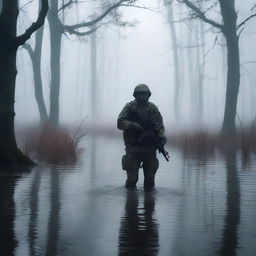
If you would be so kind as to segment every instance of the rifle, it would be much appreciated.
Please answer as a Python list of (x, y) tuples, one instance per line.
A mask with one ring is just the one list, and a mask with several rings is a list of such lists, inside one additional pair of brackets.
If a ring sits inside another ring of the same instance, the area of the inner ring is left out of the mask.
[(169, 153), (165, 150), (164, 146), (160, 140), (158, 136), (156, 136), (155, 132), (154, 132), (151, 130), (147, 130), (138, 137), (137, 141), (141, 144), (145, 141), (146, 141), (150, 140), (155, 148), (164, 156), (168, 163), (170, 157)]
[(169, 161), (170, 157), (169, 153), (165, 150), (164, 146), (160, 139), (156, 134), (156, 133), (159, 128), (159, 124), (158, 123), (154, 123), (149, 119), (151, 118), (144, 118), (137, 113), (138, 112), (133, 112), (133, 117), (142, 127), (144, 131), (143, 132), (138, 138), (137, 141), (141, 144), (145, 142), (149, 142), (164, 156), (167, 161)]

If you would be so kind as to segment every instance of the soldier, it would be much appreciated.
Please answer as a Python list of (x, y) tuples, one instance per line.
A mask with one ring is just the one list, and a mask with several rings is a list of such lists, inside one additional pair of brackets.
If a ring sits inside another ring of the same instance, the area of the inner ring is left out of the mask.
[(137, 140), (145, 131), (149, 125), (154, 127), (156, 135), (160, 140), (163, 146), (166, 142), (166, 138), (164, 134), (165, 131), (162, 118), (157, 106), (150, 102), (149, 99), (151, 93), (147, 85), (143, 84), (140, 84), (135, 87), (133, 95), (135, 99), (125, 105), (118, 117), (117, 124), (118, 128), (124, 131), (123, 134), (125, 145), (126, 154), (122, 158), (122, 167), (127, 173), (126, 187), (135, 187), (138, 180), (138, 172), (140, 167), (143, 167), (144, 175), (144, 187), (149, 188), (154, 187), (155, 181), (155, 175), (159, 165), (158, 159), (156, 157), (156, 149), (149, 140), (146, 140), (141, 143)]

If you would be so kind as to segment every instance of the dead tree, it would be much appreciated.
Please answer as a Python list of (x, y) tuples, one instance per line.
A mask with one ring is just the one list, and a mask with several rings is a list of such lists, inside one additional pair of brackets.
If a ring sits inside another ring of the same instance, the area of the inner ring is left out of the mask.
[(43, 37), (44, 27), (42, 27), (36, 31), (35, 42), (34, 50), (29, 43), (24, 44), (24, 48), (27, 50), (31, 60), (32, 64), (33, 71), (34, 85), (34, 91), (36, 100), (38, 107), (40, 118), (41, 124), (45, 124), (48, 120), (48, 116), (46, 108), (46, 106), (43, 94), (43, 86), (41, 70), (41, 65), (42, 47)]
[(202, 123), (204, 106), (203, 102), (204, 88), (203, 88), (205, 72), (205, 56), (206, 58), (205, 50), (204, 25), (202, 21), (199, 21), (199, 23), (197, 26), (197, 33), (196, 38), (198, 47), (197, 48), (197, 74), (198, 78), (196, 84), (197, 88), (196, 92), (197, 96), (196, 113), (196, 120), (200, 125), (201, 121)]
[(17, 48), (22, 45), (30, 38), (33, 33), (43, 25), (48, 9), (48, 0), (41, 0), (42, 6), (37, 19), (21, 36), (17, 36), (17, 21), (19, 12), (18, 1), (16, 0), (2, 0), (2, 8), (0, 16), (0, 29), (1, 33), (0, 42), (0, 164), (6, 164), (8, 165), (15, 164), (19, 166), (23, 164), (28, 164), (33, 162), (23, 155), (17, 146), (14, 129), (14, 118), (15, 114), (14, 110), (15, 94), (15, 82), (17, 73), (16, 64)]
[(222, 127), (222, 132), (225, 134), (232, 133), (236, 133), (236, 128), (235, 121), (236, 117), (237, 103), (240, 81), (240, 66), (239, 43), (239, 35), (238, 31), (252, 18), (256, 16), (256, 14), (252, 14), (239, 24), (237, 24), (237, 12), (235, 6), (235, 0), (218, 0), (222, 21), (222, 23), (219, 23), (212, 19), (208, 18), (207, 12), (213, 8), (215, 1), (206, 1), (213, 6), (203, 8), (203, 1), (199, 1), (199, 6), (198, 1), (188, 0), (176, 0), (183, 3), (191, 9), (193, 18), (198, 18), (216, 28), (223, 33), (226, 40), (227, 48), (227, 65), (228, 69), (227, 74), (226, 97), (224, 116)]
[[(94, 33), (97, 29), (96, 25), (117, 8), (125, 4), (129, 4), (134, 1), (126, 0), (120, 0), (115, 3), (109, 3), (101, 14), (97, 16), (91, 20), (72, 25), (67, 25), (62, 22), (59, 17), (60, 12), (64, 10), (77, 2), (76, 0), (70, 0), (65, 4), (59, 6), (59, 2), (55, 0), (51, 0), (50, 7), (48, 15), (48, 19), (50, 32), (50, 40), (51, 50), (50, 63), (51, 71), (50, 94), (50, 101), (49, 122), (52, 126), (57, 127), (59, 123), (59, 106), (60, 84), (60, 75), (61, 71), (60, 69), (61, 47), (62, 37), (64, 33), (73, 34), (79, 36), (85, 36)], [(80, 30), (86, 28), (86, 31), (82, 31)]]
[(93, 120), (97, 120), (98, 116), (98, 96), (97, 98), (98, 92), (98, 88), (97, 69), (97, 35), (96, 33), (92, 33), (90, 40), (90, 57), (91, 75), (91, 99), (92, 103), (91, 105), (92, 109), (91, 110), (92, 118)]
[(165, 0), (165, 2), (164, 2), (168, 9), (168, 23), (170, 28), (170, 32), (172, 43), (173, 58), (174, 64), (174, 99), (173, 104), (174, 102), (174, 107), (175, 119), (179, 119), (180, 114), (179, 109), (180, 111), (180, 86), (181, 88), (180, 74), (179, 49), (177, 39), (177, 34), (175, 25), (174, 20), (173, 1), (174, 0)]

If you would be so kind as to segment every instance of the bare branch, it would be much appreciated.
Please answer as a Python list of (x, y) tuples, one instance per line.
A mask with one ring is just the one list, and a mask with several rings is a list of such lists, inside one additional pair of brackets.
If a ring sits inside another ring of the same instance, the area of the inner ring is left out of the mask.
[(25, 33), (15, 38), (15, 39), (17, 46), (22, 45), (30, 38), (32, 34), (44, 24), (45, 18), (49, 7), (48, 4), (48, 0), (41, 0), (42, 4), (41, 10), (40, 11), (36, 22), (32, 23), (32, 24), (25, 32)]
[(98, 27), (96, 27), (90, 30), (84, 32), (76, 31), (76, 30), (64, 25), (63, 24), (63, 29), (69, 33), (70, 34), (74, 34), (78, 36), (84, 36), (89, 35), (95, 32), (100, 28)]
[(236, 27), (237, 31), (241, 26), (245, 25), (245, 23), (249, 21), (251, 19), (255, 17), (256, 17), (256, 14), (253, 14), (248, 17), (238, 25)]
[(156, 10), (156, 9), (144, 6), (135, 5), (127, 4), (121, 4), (120, 7), (132, 7), (140, 9), (143, 9), (151, 11), (155, 13), (159, 13), (159, 10)]
[(23, 48), (27, 50), (32, 60), (34, 53), (34, 52), (30, 44), (25, 43), (23, 46)]
[(241, 35), (244, 30), (244, 26), (239, 32), (238, 34), (238, 38), (240, 38)]
[(204, 12), (199, 8), (192, 3), (191, 1), (187, 0), (177, 0), (177, 1), (185, 4), (193, 11), (196, 16), (197, 17), (204, 21), (205, 22), (219, 29), (223, 30), (224, 26), (223, 25), (216, 22), (206, 17), (205, 12)]
[(29, 1), (19, 8), (22, 9), (26, 6), (33, 2), (35, 0), (31, 0)]
[(58, 12), (60, 12), (64, 10), (74, 3), (76, 2), (73, 0), (69, 0), (67, 3), (62, 5), (58, 10)]
[(249, 64), (256, 64), (256, 61), (247, 61), (242, 63), (239, 65), (241, 66)]
[(197, 45), (191, 45), (183, 46), (179, 46), (176, 48), (183, 49), (189, 49), (198, 48), (204, 46), (204, 44), (201, 44)]
[(89, 27), (96, 24), (97, 23), (106, 17), (110, 12), (116, 8), (120, 7), (123, 3), (128, 2), (133, 2), (137, 0), (120, 0), (115, 4), (108, 8), (105, 12), (95, 19), (92, 20), (88, 22), (85, 22), (73, 25), (67, 25), (64, 27), (72, 29), (77, 29), (83, 27)]

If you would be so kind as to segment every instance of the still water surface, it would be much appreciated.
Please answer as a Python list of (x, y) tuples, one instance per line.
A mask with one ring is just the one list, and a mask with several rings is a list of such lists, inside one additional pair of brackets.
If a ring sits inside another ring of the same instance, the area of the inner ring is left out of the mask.
[(256, 161), (252, 160), (251, 166), (246, 168), (241, 165), (239, 154), (231, 153), (225, 156), (217, 154), (209, 159), (190, 159), (185, 157), (179, 152), (170, 148), (171, 162), (167, 163), (162, 156), (159, 156), (160, 164), (156, 179), (156, 189), (152, 191), (143, 191), (143, 177), (142, 173), (136, 190), (126, 190), (123, 185), (125, 180), (125, 172), (121, 170), (120, 158), (124, 152), (122, 141), (114, 138), (98, 137), (89, 137), (84, 140), (85, 149), (80, 163), (73, 167), (56, 167), (38, 166), (30, 172), (19, 175), (12, 174), (0, 176), (0, 255), (7, 256), (11, 255), (20, 256), (36, 255), (57, 256), (103, 256), (128, 255), (191, 256), (231, 255), (252, 256), (256, 255)]

